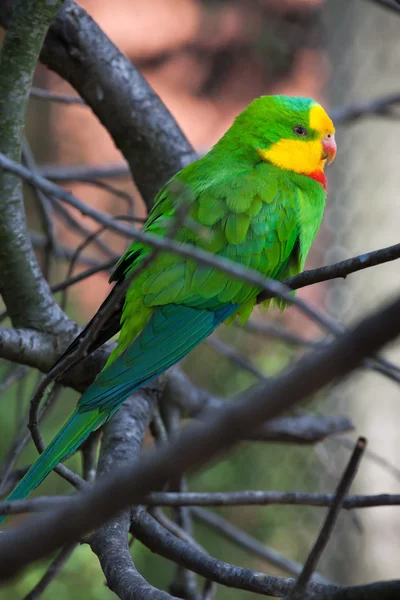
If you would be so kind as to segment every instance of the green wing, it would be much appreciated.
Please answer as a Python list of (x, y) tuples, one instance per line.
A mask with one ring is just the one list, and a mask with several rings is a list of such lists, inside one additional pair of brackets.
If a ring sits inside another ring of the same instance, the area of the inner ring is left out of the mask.
[[(175, 176), (159, 193), (144, 230), (156, 235), (167, 236), (175, 220), (177, 211), (182, 205), (186, 207), (187, 220), (175, 237), (177, 241), (199, 247), (258, 271), (269, 277), (277, 277), (288, 263), (298, 240), (298, 226), (296, 196), (296, 186), (273, 167), (263, 163), (250, 170), (225, 177), (217, 182), (204, 185), (200, 174), (194, 167), (202, 165), (200, 160)], [(241, 305), (237, 312), (244, 320), (249, 316), (259, 289), (231, 277), (210, 266), (199, 265), (193, 260), (172, 253), (161, 252), (134, 281), (127, 293), (122, 317), (123, 325), (117, 354), (127, 347), (145, 324), (155, 307), (173, 303), (216, 311), (228, 303)], [(152, 249), (136, 241), (128, 249), (117, 265), (111, 281), (118, 281), (127, 276)]]

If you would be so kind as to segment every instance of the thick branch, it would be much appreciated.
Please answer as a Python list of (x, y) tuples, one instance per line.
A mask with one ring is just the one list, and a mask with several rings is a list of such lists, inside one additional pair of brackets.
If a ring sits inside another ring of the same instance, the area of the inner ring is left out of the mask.
[[(31, 330), (22, 330), (7, 328), (0, 328), (0, 356), (5, 359), (39, 369), (44, 373), (48, 372), (72, 338), (71, 336), (62, 337)], [(330, 416), (326, 417), (309, 415), (294, 417), (288, 417), (272, 420), (256, 430), (247, 437), (252, 440), (310, 444), (321, 441), (327, 437), (353, 429), (353, 424), (346, 416)], [(167, 378), (168, 396), (184, 408), (188, 415), (196, 416), (211, 408), (217, 409), (224, 405), (224, 401), (220, 398), (212, 396), (206, 391), (194, 385), (180, 369), (174, 369)], [(64, 385), (68, 385), (79, 391), (83, 391), (94, 379), (103, 366), (111, 350), (112, 345), (105, 345), (64, 375), (59, 381)]]
[[(319, 442), (330, 436), (354, 429), (352, 422), (346, 416), (330, 416), (302, 415), (301, 416), (285, 417), (271, 420), (259, 427), (245, 439), (270, 442), (282, 442), (302, 444), (311, 444)], [(185, 415), (200, 418), (210, 409), (224, 407), (225, 401), (221, 398), (211, 395), (208, 391), (193, 384), (187, 376), (178, 366), (169, 372), (165, 392), (163, 396), (163, 401), (177, 403)]]
[[(14, 325), (55, 332), (66, 328), (70, 324), (55, 302), (38, 266), (28, 234), (23, 204), (22, 185), (20, 179), (10, 173), (0, 172), (0, 291), (8, 310)], [(48, 28), (62, 1), (47, 2), (40, 0), (17, 0), (10, 23), (0, 54), (0, 151), (15, 161), (19, 161), (23, 136), (27, 103), (34, 72), (42, 44)]]
[[(150, 207), (155, 196), (162, 185), (184, 166), (196, 158), (193, 150), (168, 110), (138, 71), (118, 49), (84, 10), (71, 0), (65, 0), (63, 6), (49, 31), (40, 57), (41, 61), (70, 83), (87, 103), (108, 131), (128, 162), (135, 181), (146, 203)], [(0, 23), (7, 28), (11, 0), (7, 0), (0, 8)]]
[(61, 337), (47, 333), (32, 330), (5, 328), (0, 328), (0, 357), (15, 362), (33, 367), (45, 372), (49, 370), (55, 359), (65, 347), (65, 340)]
[[(121, 600), (172, 600), (172, 596), (155, 588), (150, 584), (138, 573), (132, 560), (128, 543), (128, 536), (130, 525), (130, 511), (123, 511), (117, 516), (88, 538), (90, 546), (99, 559), (110, 589), (116, 593)], [(139, 391), (124, 403), (111, 420), (105, 429), (98, 467), (98, 474), (99, 478), (108, 476), (117, 468), (132, 461), (139, 455), (145, 434), (148, 426), (160, 392), (160, 386), (155, 385)]]
[(308, 354), (291, 367), (281, 376), (255, 387), (239, 401), (233, 402), (218, 411), (212, 411), (206, 422), (196, 423), (185, 429), (174, 442), (146, 455), (132, 467), (125, 467), (78, 498), (72, 499), (68, 506), (44, 516), (34, 518), (9, 534), (0, 537), (0, 579), (13, 577), (24, 566), (46, 555), (58, 547), (79, 539), (83, 533), (96, 528), (130, 504), (143, 502), (145, 495), (185, 472), (205, 463), (218, 453), (227, 449), (254, 430), (259, 423), (277, 416), (292, 407), (300, 400), (312, 394), (338, 377), (342, 377), (352, 372), (366, 356), (375, 354), (381, 347), (394, 339), (400, 332), (400, 298), (392, 304), (364, 320), (354, 329), (344, 334), (326, 349)]
[[(271, 576), (244, 568), (238, 567), (217, 559), (176, 537), (166, 530), (147, 513), (143, 510), (138, 510), (133, 518), (133, 530), (138, 539), (153, 551), (178, 564), (189, 569), (206, 578), (226, 586), (250, 591), (264, 595), (281, 596), (288, 591), (293, 583), (293, 580)], [(319, 583), (312, 584), (314, 591), (323, 590)]]
[[(0, 328), (0, 357), (18, 363), (33, 367), (47, 373), (61, 354), (72, 340), (78, 330), (75, 325), (72, 333), (62, 336), (31, 330), (4, 328)], [(105, 363), (113, 347), (111, 344), (106, 344), (66, 373), (60, 379), (60, 383), (73, 388), (81, 392), (92, 382)]]
[(185, 165), (195, 159), (195, 154), (173, 118), (159, 98), (132, 64), (107, 37), (85, 10), (70, 0), (66, 0), (47, 36), (41, 56), (43, 62), (71, 84), (88, 104), (111, 135), (115, 143), (129, 163), (135, 181), (147, 205), (151, 206), (154, 196), (165, 182)]

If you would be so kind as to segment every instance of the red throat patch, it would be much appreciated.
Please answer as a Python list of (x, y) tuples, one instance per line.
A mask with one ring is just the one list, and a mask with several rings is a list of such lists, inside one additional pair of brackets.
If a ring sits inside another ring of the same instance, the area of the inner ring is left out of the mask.
[(323, 170), (317, 170), (310, 173), (303, 173), (303, 175), (307, 176), (322, 184), (326, 192), (327, 188), (327, 181)]

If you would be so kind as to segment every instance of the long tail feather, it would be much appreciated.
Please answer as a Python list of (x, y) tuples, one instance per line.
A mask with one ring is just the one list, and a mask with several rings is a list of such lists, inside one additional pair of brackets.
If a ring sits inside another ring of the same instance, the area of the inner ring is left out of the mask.
[[(169, 305), (156, 308), (143, 330), (125, 350), (99, 374), (95, 381), (87, 389), (79, 401), (77, 408), (54, 439), (40, 456), (6, 500), (22, 499), (35, 489), (58, 463), (78, 448), (91, 431), (104, 424), (131, 393), (156, 377), (181, 359), (203, 340), (238, 307), (231, 305), (226, 305), (215, 311), (200, 309), (179, 305)], [(0, 523), (5, 519), (0, 516)]]
[[(81, 413), (76, 409), (62, 428), (14, 489), (12, 493), (7, 497), (7, 500), (13, 500), (25, 498), (39, 485), (57, 464), (74, 452), (93, 430), (100, 426), (105, 420), (106, 415), (102, 414), (95, 410), (89, 412)], [(0, 516), (0, 523), (5, 519), (5, 515)]]

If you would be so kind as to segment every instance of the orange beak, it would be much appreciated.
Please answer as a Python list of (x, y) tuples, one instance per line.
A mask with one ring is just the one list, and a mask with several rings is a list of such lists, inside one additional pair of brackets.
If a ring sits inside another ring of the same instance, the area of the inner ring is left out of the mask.
[(322, 142), (322, 159), (324, 160), (326, 159), (328, 165), (332, 163), (335, 158), (337, 149), (334, 133), (328, 133), (323, 137)]

